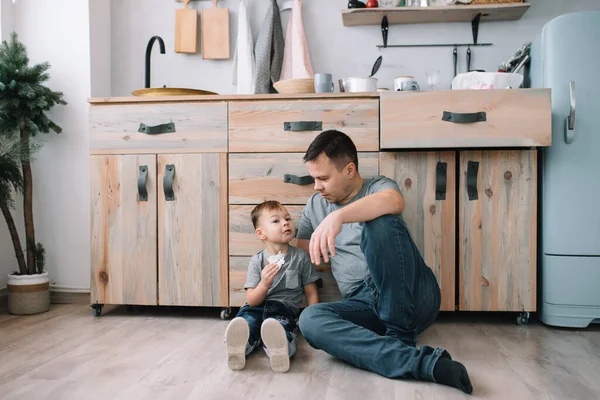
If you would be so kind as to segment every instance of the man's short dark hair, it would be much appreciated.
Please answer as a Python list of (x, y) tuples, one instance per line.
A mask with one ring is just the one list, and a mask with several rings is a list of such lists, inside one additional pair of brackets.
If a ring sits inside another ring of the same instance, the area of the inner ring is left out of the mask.
[(312, 142), (303, 158), (304, 162), (313, 161), (317, 159), (322, 152), (336, 165), (338, 170), (344, 168), (349, 162), (353, 162), (358, 172), (358, 163), (357, 150), (351, 138), (344, 133), (337, 130), (328, 130), (320, 133)]

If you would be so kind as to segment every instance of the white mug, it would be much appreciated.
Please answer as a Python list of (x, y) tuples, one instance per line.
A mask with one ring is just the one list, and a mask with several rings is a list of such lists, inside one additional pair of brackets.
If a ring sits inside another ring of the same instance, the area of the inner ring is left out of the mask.
[(396, 77), (394, 80), (394, 91), (416, 90), (420, 90), (418, 83), (415, 81), (413, 76), (399, 76), (401, 77)]

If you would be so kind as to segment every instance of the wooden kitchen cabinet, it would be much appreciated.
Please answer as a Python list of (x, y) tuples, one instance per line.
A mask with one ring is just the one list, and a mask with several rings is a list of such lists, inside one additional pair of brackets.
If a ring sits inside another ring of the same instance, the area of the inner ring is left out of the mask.
[[(395, 179), (404, 195), (406, 204), (403, 215), (410, 232), (426, 263), (434, 272), (440, 285), (442, 296), (441, 311), (450, 311), (456, 308), (456, 293), (458, 292), (458, 311), (536, 311), (536, 276), (537, 150), (489, 150), (485, 151), (397, 152), (380, 152), (381, 174)], [(460, 182), (456, 181), (456, 154), (459, 158), (459, 170)], [(456, 270), (459, 277), (459, 287), (455, 287)]]
[(460, 151), (459, 225), (459, 309), (470, 311), (536, 311), (537, 191), (537, 150), (496, 151)]
[[(351, 136), (359, 153), (359, 171), (365, 179), (381, 174), (396, 180), (405, 198), (404, 220), (427, 265), (433, 270), (442, 291), (441, 311), (519, 311), (526, 322), (528, 311), (536, 311), (537, 191), (537, 148), (551, 145), (551, 98), (549, 89), (490, 90), (405, 92), (227, 96), (191, 96), (172, 98), (104, 98), (91, 100), (89, 137), (91, 164), (91, 301), (97, 316), (102, 304), (179, 305), (225, 307), (220, 317), (229, 317), (229, 307), (242, 305), (246, 299), (243, 287), (250, 257), (265, 247), (256, 237), (250, 219), (251, 208), (265, 200), (278, 200), (288, 208), (297, 226), (307, 200), (315, 191), (302, 157), (313, 139), (322, 131), (336, 128)], [(328, 266), (317, 267), (324, 284), (319, 290), (321, 302), (340, 300), (339, 290)]]
[(228, 274), (227, 155), (223, 153), (200, 154), (116, 155), (91, 155), (92, 233), (91, 264), (92, 276), (91, 295), (92, 303), (105, 304), (206, 306), (229, 306)]
[(441, 290), (441, 311), (455, 311), (455, 242), (456, 232), (455, 228), (456, 210), (456, 153), (452, 151), (442, 152), (380, 152), (380, 174), (396, 180), (405, 199), (405, 208), (403, 216), (412, 237), (426, 263), (434, 272)]
[[(90, 160), (91, 174), (91, 303), (110, 304), (157, 305), (157, 210), (156, 155), (92, 155)], [(146, 199), (140, 199), (138, 185), (140, 178), (147, 193)]]
[(158, 195), (158, 272), (159, 304), (164, 305), (208, 306), (228, 306), (228, 278), (227, 263), (228, 257), (227, 172), (227, 154), (158, 154), (158, 182), (162, 183)]

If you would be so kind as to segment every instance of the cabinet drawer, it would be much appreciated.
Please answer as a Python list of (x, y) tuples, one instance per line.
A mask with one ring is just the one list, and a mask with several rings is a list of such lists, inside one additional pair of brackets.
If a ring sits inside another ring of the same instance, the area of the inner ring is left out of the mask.
[[(379, 105), (377, 99), (350, 100), (321, 100), (232, 102), (229, 107), (229, 152), (305, 152), (312, 141), (320, 132), (330, 129), (341, 130), (352, 138), (358, 151), (377, 151), (379, 147)], [(317, 126), (303, 126), (298, 122), (316, 122)], [(287, 123), (297, 123), (291, 125), (286, 128)]]
[[(90, 111), (90, 152), (94, 154), (131, 152), (138, 153), (180, 153), (201, 151), (206, 152), (227, 152), (227, 103), (163, 103), (161, 104), (138, 104), (111, 106), (91, 106)], [(143, 128), (142, 124), (146, 125), (146, 131), (157, 126), (164, 126), (163, 133), (148, 133), (140, 132)], [(171, 123), (170, 127), (164, 125)]]
[[(264, 248), (264, 243), (256, 236), (254, 227), (253, 227), (250, 215), (254, 205), (231, 205), (229, 208), (229, 254), (233, 256), (251, 256)], [(285, 205), (286, 208), (290, 214), (296, 230), (299, 228), (300, 220), (304, 206), (292, 205)], [(296, 245), (295, 238), (290, 244)]]
[[(230, 287), (230, 306), (237, 307), (242, 306), (246, 300), (246, 292), (243, 287), (246, 281), (248, 265), (251, 257), (230, 257), (229, 267)], [(320, 302), (329, 302), (342, 300), (337, 284), (328, 265), (325, 265), (316, 267), (317, 273), (322, 280), (322, 287), (318, 288)], [(304, 306), (306, 305), (306, 301), (304, 301)]]
[[(284, 182), (285, 175), (290, 174), (300, 177), (309, 176), (307, 168), (303, 160), (304, 153), (291, 153), (277, 154), (254, 153), (250, 154), (229, 154), (229, 204), (257, 204), (267, 200), (277, 200), (283, 204), (300, 205), (305, 205), (307, 200), (314, 192), (313, 184), (298, 185), (298, 184)], [(379, 173), (378, 153), (359, 153), (359, 170), (362, 177), (367, 178), (375, 176)]]
[[(551, 145), (551, 102), (549, 89), (502, 89), (498, 90), (475, 90), (419, 92), (403, 92), (381, 93), (381, 149), (401, 148), (494, 147), (524, 147), (547, 146)], [(485, 113), (485, 119), (477, 122), (458, 122), (457, 119), (467, 113)], [(451, 113), (452, 122), (442, 118), (445, 112)]]

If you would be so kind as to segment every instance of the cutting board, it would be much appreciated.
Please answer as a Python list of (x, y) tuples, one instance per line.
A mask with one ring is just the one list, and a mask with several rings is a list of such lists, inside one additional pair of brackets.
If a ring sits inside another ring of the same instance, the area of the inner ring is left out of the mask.
[(212, 0), (213, 7), (201, 10), (201, 51), (203, 59), (230, 59), (230, 54), (229, 16), (229, 8), (218, 8), (218, 0)]
[(189, 1), (191, 0), (183, 0), (184, 8), (176, 10), (175, 33), (175, 52), (180, 53), (197, 53), (198, 49), (198, 32), (197, 28), (198, 20), (197, 10), (188, 7)]

